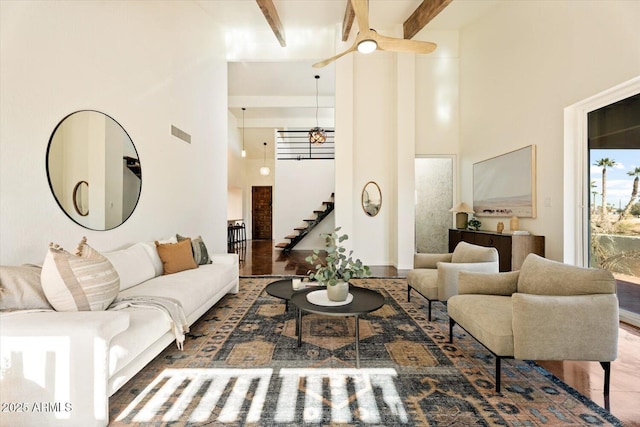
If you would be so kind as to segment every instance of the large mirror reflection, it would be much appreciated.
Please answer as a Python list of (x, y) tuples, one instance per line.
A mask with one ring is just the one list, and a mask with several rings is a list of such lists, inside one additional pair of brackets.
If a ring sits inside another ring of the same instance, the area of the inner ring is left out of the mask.
[(132, 140), (119, 123), (109, 116), (98, 111), (84, 110), (72, 113), (61, 120), (52, 133), (47, 152), (47, 172), (50, 186), (56, 200), (67, 216), (80, 225), (93, 230), (108, 230), (119, 226), (129, 218), (137, 205), (141, 189), (141, 171), (139, 157)]

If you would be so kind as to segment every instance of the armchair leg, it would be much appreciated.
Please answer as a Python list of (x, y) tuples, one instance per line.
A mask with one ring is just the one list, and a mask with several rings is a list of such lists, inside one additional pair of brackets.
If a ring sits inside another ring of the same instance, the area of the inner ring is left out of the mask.
[(432, 319), (432, 301), (430, 300), (428, 300), (428, 319), (430, 323)]
[(497, 356), (496, 357), (495, 367), (496, 375), (495, 379), (496, 387), (496, 392), (500, 394), (501, 384), (501, 357)]
[(456, 322), (450, 316), (449, 321), (449, 343), (453, 343), (453, 329), (455, 325)]
[(410, 299), (411, 287), (409, 284), (407, 287), (407, 301), (410, 302)]
[(611, 363), (609, 362), (600, 362), (601, 365), (604, 370), (604, 395), (609, 397), (610, 383), (611, 367)]

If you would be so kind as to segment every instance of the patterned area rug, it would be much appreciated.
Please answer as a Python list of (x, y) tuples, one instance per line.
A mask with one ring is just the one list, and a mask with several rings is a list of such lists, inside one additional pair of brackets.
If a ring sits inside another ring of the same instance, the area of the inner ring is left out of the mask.
[(360, 279), (353, 284), (375, 290), (385, 295), (385, 304), (381, 309), (360, 318), (360, 369), (355, 369), (354, 318), (307, 315), (303, 316), (303, 344), (297, 348), (294, 309), (286, 311), (283, 301), (265, 294), (264, 287), (277, 278), (247, 278), (241, 280), (239, 294), (227, 296), (193, 325), (181, 352), (172, 344), (110, 399), (111, 425), (218, 425), (297, 426), (305, 424), (342, 425), (488, 426), (577, 425), (622, 425), (616, 418), (535, 364), (507, 359), (502, 365), (502, 394), (494, 391), (494, 357), (460, 329), (455, 329), (454, 344), (448, 344), (448, 320), (441, 304), (434, 304), (434, 322), (427, 322), (426, 301), (417, 295), (407, 303), (405, 279)]

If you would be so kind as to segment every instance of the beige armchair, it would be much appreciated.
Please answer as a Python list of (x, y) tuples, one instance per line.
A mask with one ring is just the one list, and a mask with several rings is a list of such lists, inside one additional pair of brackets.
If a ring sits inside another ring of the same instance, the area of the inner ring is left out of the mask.
[(577, 267), (546, 259), (530, 253), (519, 271), (495, 274), (459, 273), (459, 294), (449, 299), (447, 308), (450, 319), (450, 342), (453, 342), (453, 329), (456, 323), (488, 349), (496, 358), (496, 391), (500, 393), (500, 361), (504, 358), (513, 358), (525, 360), (568, 360), (599, 361), (605, 371), (604, 394), (608, 397), (610, 378), (610, 362), (616, 359), (619, 324), (616, 282), (611, 273), (605, 270)]
[(458, 294), (458, 272), (465, 271), (492, 273), (499, 273), (498, 253), (495, 248), (479, 246), (460, 241), (452, 253), (438, 254), (415, 253), (414, 258), (414, 269), (407, 274), (408, 287), (407, 292), (407, 298), (410, 302), (411, 290), (414, 289), (428, 300), (428, 318), (431, 322), (432, 301), (446, 302), (452, 296)]

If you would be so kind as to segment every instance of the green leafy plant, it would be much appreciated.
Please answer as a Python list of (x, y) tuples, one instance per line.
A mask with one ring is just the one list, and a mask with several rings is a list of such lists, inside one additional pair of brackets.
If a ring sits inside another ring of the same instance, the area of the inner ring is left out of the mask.
[(342, 281), (347, 282), (353, 278), (365, 277), (371, 274), (370, 268), (362, 263), (360, 259), (353, 259), (353, 249), (347, 253), (346, 248), (340, 244), (349, 238), (347, 234), (338, 235), (341, 227), (337, 227), (332, 233), (325, 233), (320, 236), (325, 238), (326, 244), (326, 264), (318, 263), (321, 258), (319, 249), (314, 250), (313, 254), (304, 259), (315, 267), (315, 271), (310, 271), (309, 276), (311, 280), (316, 280), (326, 285), (334, 285)]
[(481, 223), (477, 218), (473, 217), (472, 219), (468, 221), (468, 227), (471, 229), (475, 229), (473, 230), (478, 231), (480, 226), (481, 226)]

